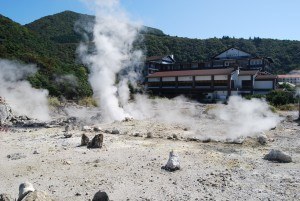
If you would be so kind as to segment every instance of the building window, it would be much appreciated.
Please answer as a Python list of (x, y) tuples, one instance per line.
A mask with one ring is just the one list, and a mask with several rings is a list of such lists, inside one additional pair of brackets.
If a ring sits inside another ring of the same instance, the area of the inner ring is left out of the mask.
[(197, 86), (202, 87), (200, 86), (204, 87), (211, 86), (211, 81), (209, 80), (204, 80), (202, 81), (197, 81), (195, 82), (195, 86)]
[(242, 87), (243, 89), (247, 89), (252, 88), (252, 81), (250, 80), (242, 80)]
[(228, 86), (228, 84), (227, 80), (215, 80), (214, 82), (214, 86), (217, 87), (223, 87), (221, 88), (226, 87)]
[(188, 82), (180, 81), (182, 82), (178, 82), (178, 85), (179, 87), (184, 86), (188, 86), (192, 87), (193, 83), (192, 82)]

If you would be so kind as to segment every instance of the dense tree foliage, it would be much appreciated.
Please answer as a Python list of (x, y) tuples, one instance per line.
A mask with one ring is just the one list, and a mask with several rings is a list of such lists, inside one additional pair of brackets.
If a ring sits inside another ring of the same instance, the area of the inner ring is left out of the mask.
[[(88, 70), (77, 58), (76, 50), (80, 41), (90, 42), (92, 39), (92, 25), (95, 20), (93, 16), (88, 15), (84, 15), (69, 11), (42, 18), (24, 26), (14, 22), (7, 18), (0, 15), (0, 58), (15, 59), (27, 63), (36, 63), (39, 70), (35, 76), (28, 78), (35, 87), (48, 89), (51, 95), (56, 96), (64, 96), (69, 98), (73, 98), (90, 96), (92, 93), (91, 87), (88, 83)], [(205, 39), (192, 39), (166, 35), (160, 30), (147, 27), (141, 27), (139, 40), (135, 44), (135, 48), (142, 49), (146, 56), (173, 54), (178, 62), (205, 61), (230, 47), (235, 47), (248, 52), (254, 55), (270, 57), (275, 61), (273, 68), (274, 73), (285, 73), (289, 71), (300, 67), (300, 41), (279, 40), (255, 38), (245, 39), (238, 39), (229, 37)], [(76, 76), (78, 84), (74, 86), (67, 83), (60, 83), (56, 82), (56, 77), (71, 74)]]

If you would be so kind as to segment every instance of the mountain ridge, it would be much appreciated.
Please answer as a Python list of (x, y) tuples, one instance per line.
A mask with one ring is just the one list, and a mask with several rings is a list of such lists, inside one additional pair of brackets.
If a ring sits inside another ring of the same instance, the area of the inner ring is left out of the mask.
[[(82, 35), (77, 32), (74, 27), (77, 20), (85, 20), (92, 21), (94, 16), (78, 13), (71, 11), (66, 11), (52, 15), (43, 17), (23, 26), (0, 14), (0, 58), (12, 59), (21, 61), (25, 63), (32, 63), (37, 64), (39, 71), (34, 77), (28, 78), (35, 88), (47, 88), (52, 96), (65, 96), (68, 98), (78, 98), (92, 95), (92, 91), (88, 81), (88, 70), (77, 58), (76, 50), (80, 41), (82, 41)], [(140, 35), (143, 40), (139, 40), (134, 44), (134, 48), (143, 50), (146, 56), (164, 55), (173, 54), (178, 62), (206, 61), (215, 55), (231, 47), (235, 47), (255, 55), (274, 58), (273, 73), (285, 73), (300, 68), (300, 41), (272, 39), (264, 39), (257, 37), (252, 39), (232, 38), (225, 36), (223, 38), (195, 39), (167, 35), (161, 30), (145, 26)], [(68, 74), (75, 75), (78, 79), (79, 84), (75, 88), (65, 84), (55, 82), (57, 76)]]

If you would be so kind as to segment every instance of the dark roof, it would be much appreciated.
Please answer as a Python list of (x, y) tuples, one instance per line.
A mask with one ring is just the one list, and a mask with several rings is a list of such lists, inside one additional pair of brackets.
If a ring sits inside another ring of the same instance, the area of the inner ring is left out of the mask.
[(264, 80), (275, 79), (278, 77), (275, 75), (257, 75), (255, 79), (258, 80)]
[(224, 69), (216, 69), (198, 70), (191, 70), (175, 71), (171, 71), (157, 72), (148, 76), (149, 77), (167, 77), (184, 76), (197, 76), (214, 75), (227, 75), (231, 74), (234, 70), (233, 68), (226, 68)]
[(163, 60), (163, 58), (168, 57), (172, 60), (175, 61), (171, 56), (172, 55), (162, 55), (160, 56), (154, 56), (148, 57), (147, 56), (146, 61), (154, 61)]
[(239, 73), (240, 76), (249, 75), (256, 75), (258, 72), (258, 70), (254, 70), (244, 71), (246, 70), (242, 71), (242, 69)]

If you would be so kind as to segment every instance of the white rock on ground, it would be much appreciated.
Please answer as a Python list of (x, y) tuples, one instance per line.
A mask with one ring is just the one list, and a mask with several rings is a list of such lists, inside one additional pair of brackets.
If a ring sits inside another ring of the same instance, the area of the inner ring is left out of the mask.
[(172, 150), (169, 155), (169, 158), (167, 164), (162, 168), (169, 171), (175, 171), (180, 169), (180, 167), (179, 156)]

